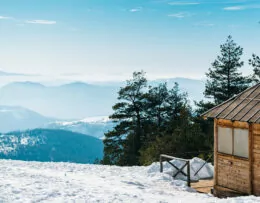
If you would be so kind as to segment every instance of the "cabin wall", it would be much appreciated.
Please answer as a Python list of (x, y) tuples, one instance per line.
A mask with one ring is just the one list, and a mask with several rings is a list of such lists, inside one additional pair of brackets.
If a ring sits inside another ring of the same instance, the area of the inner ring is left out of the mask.
[(219, 186), (231, 189), (242, 193), (246, 193), (249, 194), (250, 192), (249, 190), (250, 186), (250, 181), (249, 177), (250, 175), (249, 171), (250, 169), (249, 165), (249, 161), (239, 159), (232, 156), (223, 155), (219, 154), (218, 157), (218, 178), (217, 182), (218, 186)]
[[(218, 151), (218, 126), (223, 127), (244, 129), (250, 129), (249, 123), (233, 121), (225, 120), (221, 119), (217, 120), (215, 118), (215, 144), (214, 149), (215, 157), (215, 177), (214, 186), (215, 190), (219, 190), (219, 188), (230, 189), (239, 192), (243, 194), (251, 194), (252, 189), (251, 180), (251, 154), (249, 150), (249, 158), (241, 158), (236, 156), (220, 153)], [(250, 150), (251, 141), (250, 136), (251, 138), (251, 131), (249, 130), (249, 148)]]
[(253, 185), (253, 194), (259, 196), (260, 196), (260, 124), (252, 124), (253, 143), (252, 149), (253, 153), (253, 168), (252, 166), (253, 172), (253, 181), (252, 179)]

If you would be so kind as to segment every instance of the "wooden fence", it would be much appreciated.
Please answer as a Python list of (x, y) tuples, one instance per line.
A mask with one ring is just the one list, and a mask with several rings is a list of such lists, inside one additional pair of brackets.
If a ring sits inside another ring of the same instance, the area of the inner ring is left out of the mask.
[[(166, 160), (170, 165), (174, 167), (177, 171), (174, 175), (173, 173), (173, 178), (174, 178), (179, 174), (181, 174), (187, 177), (187, 184), (189, 188), (191, 186), (190, 169), (190, 160), (188, 159), (184, 159), (171, 156), (162, 154), (160, 156), (160, 171), (162, 174), (163, 170), (163, 161)], [(178, 160), (185, 163), (184, 164), (184, 165), (179, 168), (177, 166), (170, 162), (170, 160), (174, 160), (172, 159)], [(183, 170), (186, 166), (187, 168), (187, 172), (186, 174)]]
[[(160, 172), (163, 172), (163, 163), (164, 159), (168, 163), (174, 168), (177, 170), (175, 174), (172, 175), (174, 179), (178, 174), (181, 174), (187, 177), (187, 184), (190, 188), (191, 184), (190, 166), (190, 161), (189, 159), (185, 159), (171, 156), (163, 154), (161, 154), (160, 157)], [(209, 154), (208, 157), (199, 169), (195, 172), (194, 171), (194, 176), (196, 176), (202, 169), (212, 157), (213, 155), (213, 151), (200, 151), (196, 152), (186, 152), (185, 154), (201, 153), (205, 153)], [(184, 164), (183, 166), (179, 168), (171, 162), (169, 161), (174, 160), (174, 159), (183, 162)], [(186, 173), (182, 170), (186, 167), (187, 167), (187, 171)]]

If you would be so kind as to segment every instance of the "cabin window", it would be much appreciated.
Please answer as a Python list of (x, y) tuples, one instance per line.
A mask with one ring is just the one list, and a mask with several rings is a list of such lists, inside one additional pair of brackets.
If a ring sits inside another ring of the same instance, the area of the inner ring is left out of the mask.
[(249, 131), (246, 129), (242, 129), (234, 128), (236, 129), (222, 127), (218, 127), (218, 152), (219, 152), (236, 156), (247, 158), (249, 157), (248, 143)]
[(248, 148), (248, 139), (249, 131), (246, 129), (234, 129), (234, 155), (237, 156), (248, 158), (249, 153)]
[(227, 154), (232, 154), (232, 128), (228, 128), (218, 127), (218, 152), (224, 153)]

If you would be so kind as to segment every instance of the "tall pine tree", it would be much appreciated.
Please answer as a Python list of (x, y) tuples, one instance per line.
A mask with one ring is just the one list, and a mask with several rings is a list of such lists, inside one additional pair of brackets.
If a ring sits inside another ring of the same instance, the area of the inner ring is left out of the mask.
[(144, 116), (144, 93), (143, 91), (147, 84), (146, 78), (144, 77), (145, 73), (143, 72), (134, 72), (132, 80), (128, 80), (126, 86), (120, 89), (118, 93), (118, 99), (120, 102), (116, 103), (113, 107), (114, 113), (109, 117), (118, 123), (116, 127), (111, 131), (105, 134), (104, 147), (104, 155), (103, 164), (129, 165), (135, 165), (139, 164), (139, 151), (141, 147), (144, 134), (143, 128)]
[(212, 68), (210, 68), (208, 73), (206, 73), (207, 78), (206, 87), (204, 94), (207, 98), (213, 99), (215, 104), (219, 104), (239, 93), (246, 89), (252, 81), (247, 77), (243, 77), (241, 72), (239, 72), (239, 68), (241, 68), (245, 63), (241, 61), (241, 57), (243, 53), (243, 49), (234, 42), (231, 36), (228, 36), (226, 42), (220, 46), (220, 54), (217, 58), (212, 64)]
[(260, 57), (254, 54), (252, 55), (252, 59), (249, 60), (249, 64), (255, 69), (253, 69), (254, 73), (253, 75), (253, 79), (255, 82), (259, 82), (260, 80)]
[(162, 83), (157, 86), (154, 87), (150, 86), (148, 91), (145, 95), (146, 101), (145, 111), (146, 117), (146, 124), (145, 122), (146, 131), (148, 131), (147, 140), (151, 140), (155, 139), (155, 136), (160, 136), (162, 131), (162, 128), (164, 128), (166, 112), (167, 110), (167, 99), (169, 94), (168, 91), (166, 83)]
[(229, 36), (224, 44), (220, 45), (220, 55), (218, 55), (216, 60), (212, 63), (212, 67), (210, 68), (208, 73), (206, 73), (207, 79), (204, 93), (205, 97), (212, 100), (195, 102), (197, 107), (196, 111), (197, 117), (194, 118), (194, 122), (200, 125), (203, 133), (209, 137), (209, 145), (213, 146), (213, 126), (214, 124), (212, 119), (204, 120), (200, 115), (210, 109), (216, 105), (221, 103), (246, 89), (250, 84), (252, 80), (248, 77), (243, 77), (241, 72), (238, 71), (244, 64), (244, 62), (240, 60), (243, 53), (243, 49), (234, 42), (231, 36)]

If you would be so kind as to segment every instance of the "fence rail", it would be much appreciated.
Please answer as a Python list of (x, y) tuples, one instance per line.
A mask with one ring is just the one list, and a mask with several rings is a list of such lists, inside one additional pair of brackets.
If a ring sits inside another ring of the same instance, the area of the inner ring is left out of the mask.
[[(170, 165), (174, 167), (177, 171), (174, 175), (173, 173), (173, 178), (175, 178), (178, 174), (182, 173), (181, 174), (187, 177), (187, 184), (189, 188), (191, 186), (190, 171), (190, 160), (186, 159), (179, 158), (163, 154), (161, 154), (160, 157), (160, 171), (162, 174), (163, 170), (163, 160), (165, 159)], [(175, 159), (181, 161), (185, 163), (182, 167), (179, 168), (168, 160), (172, 160)], [(186, 174), (183, 170), (187, 165), (187, 172)]]

